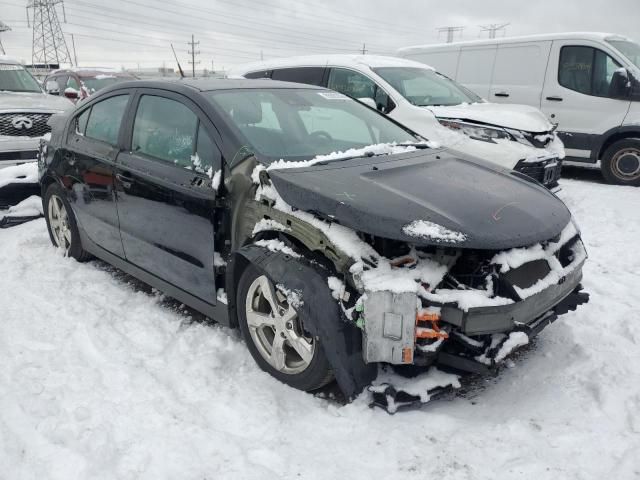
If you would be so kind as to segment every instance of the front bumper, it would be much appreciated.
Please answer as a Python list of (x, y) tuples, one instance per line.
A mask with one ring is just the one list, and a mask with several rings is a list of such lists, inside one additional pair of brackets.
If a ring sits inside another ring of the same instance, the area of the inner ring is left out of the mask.
[(0, 168), (37, 161), (37, 156), (41, 137), (0, 137)]
[(558, 182), (561, 176), (562, 165), (562, 161), (557, 158), (548, 159), (537, 161), (528, 161), (522, 160), (518, 162), (514, 168), (515, 171), (522, 173), (532, 178), (548, 188), (553, 190), (558, 186)]

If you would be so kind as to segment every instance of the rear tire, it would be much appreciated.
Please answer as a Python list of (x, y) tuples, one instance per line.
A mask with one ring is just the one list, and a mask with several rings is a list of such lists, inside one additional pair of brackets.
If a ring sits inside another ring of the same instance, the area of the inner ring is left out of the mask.
[(66, 193), (58, 184), (54, 183), (47, 188), (44, 198), (44, 213), (51, 242), (54, 246), (63, 250), (66, 256), (71, 256), (80, 262), (84, 262), (90, 259), (91, 255), (83, 249), (79, 232), (74, 214), (69, 203), (66, 198)]
[(608, 183), (613, 184), (633, 186), (640, 186), (640, 139), (630, 138), (616, 141), (605, 152), (601, 168), (603, 176)]
[(242, 274), (237, 288), (237, 308), (239, 324), (243, 337), (252, 356), (261, 369), (291, 387), (308, 392), (320, 388), (333, 380), (333, 372), (324, 352), (320, 339), (312, 336), (304, 330), (304, 320), (293, 305), (289, 305), (285, 295), (277, 290), (270, 279), (253, 265), (249, 265)]

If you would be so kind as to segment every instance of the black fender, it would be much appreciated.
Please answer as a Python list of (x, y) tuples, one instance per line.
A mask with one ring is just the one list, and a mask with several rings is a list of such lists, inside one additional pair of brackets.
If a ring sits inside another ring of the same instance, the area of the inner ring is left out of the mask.
[(619, 140), (627, 138), (640, 138), (640, 125), (625, 125), (613, 128), (607, 131), (598, 138), (594, 143), (591, 154), (591, 160), (594, 162), (600, 160), (610, 145)]
[(287, 288), (300, 292), (303, 303), (299, 310), (305, 321), (305, 327), (312, 335), (321, 337), (326, 356), (333, 369), (339, 387), (347, 399), (352, 399), (377, 377), (377, 365), (364, 363), (362, 352), (362, 331), (346, 318), (341, 307), (331, 294), (327, 280), (333, 273), (316, 262), (303, 258), (294, 258), (280, 252), (273, 252), (252, 243), (235, 251), (227, 266), (228, 303), (230, 323), (237, 323), (235, 286), (242, 272), (249, 262), (270, 278), (274, 284), (284, 284)]

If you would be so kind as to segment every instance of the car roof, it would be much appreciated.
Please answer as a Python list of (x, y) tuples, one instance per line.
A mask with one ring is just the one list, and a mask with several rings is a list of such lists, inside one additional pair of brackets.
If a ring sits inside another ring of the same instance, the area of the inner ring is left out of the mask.
[(221, 90), (242, 89), (311, 89), (324, 90), (324, 88), (311, 85), (262, 79), (253, 80), (249, 79), (238, 79), (187, 78), (183, 79), (141, 80), (123, 82), (99, 91), (112, 91), (117, 89), (132, 88), (145, 88), (172, 89), (179, 90), (185, 87), (201, 92)]
[(472, 40), (448, 43), (430, 44), (417, 45), (400, 48), (397, 54), (409, 54), (415, 51), (420, 51), (424, 49), (436, 49), (440, 48), (447, 49), (458, 46), (467, 46), (496, 45), (508, 43), (516, 43), (538, 41), (567, 40), (582, 40), (603, 41), (608, 39), (623, 40), (630, 40), (623, 36), (609, 33), (599, 32), (565, 32), (563, 33), (539, 34), (535, 35), (506, 37), (491, 39)]
[(245, 74), (250, 72), (280, 68), (307, 67), (312, 66), (323, 67), (327, 66), (353, 68), (358, 69), (364, 67), (371, 68), (394, 67), (409, 67), (427, 69), (434, 69), (425, 64), (397, 57), (368, 55), (334, 54), (336, 55), (318, 55), (287, 57), (264, 61), (249, 63), (237, 66), (231, 71), (235, 74)]
[(0, 55), (0, 64), (10, 64), (23, 65), (21, 64), (23, 63), (18, 60), (8, 56), (4, 55)]

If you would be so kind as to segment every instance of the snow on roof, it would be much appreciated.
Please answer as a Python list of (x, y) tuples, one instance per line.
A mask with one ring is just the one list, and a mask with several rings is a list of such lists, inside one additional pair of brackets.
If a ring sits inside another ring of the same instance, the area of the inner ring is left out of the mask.
[(23, 63), (14, 58), (4, 55), (0, 55), (0, 63), (7, 64), (21, 64)]
[(94, 72), (111, 73), (111, 74), (115, 73), (119, 73), (121, 71), (114, 68), (108, 67), (85, 67), (73, 66), (71, 67), (58, 69), (50, 73), (67, 72), (79, 72), (77, 73), (86, 72)]
[(244, 64), (238, 66), (233, 69), (232, 74), (240, 74), (254, 71), (278, 68), (309, 66), (332, 66), (357, 68), (363, 66), (371, 68), (390, 67), (411, 67), (425, 69), (434, 69), (422, 63), (396, 57), (385, 56), (367, 55), (333, 54), (335, 55), (317, 55), (288, 57)]
[(603, 41), (606, 39), (612, 39), (629, 40), (628, 38), (615, 34), (600, 32), (566, 32), (562, 33), (540, 34), (524, 36), (505, 37), (493, 39), (486, 39), (462, 41), (449, 43), (432, 44), (428, 44), (409, 46), (398, 49), (397, 53), (401, 55), (410, 53), (415, 50), (445, 48), (449, 48), (453, 46), (482, 45), (494, 45), (508, 43), (517, 43), (529, 41), (562, 40), (586, 40)]

